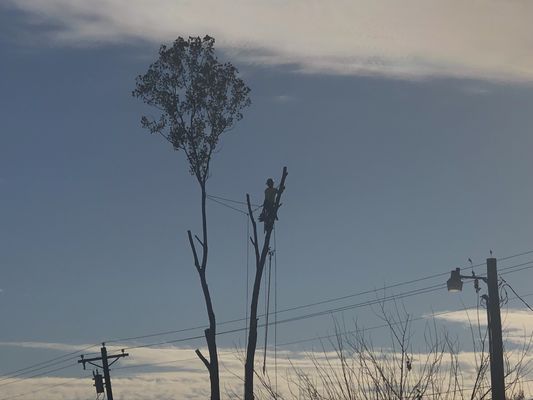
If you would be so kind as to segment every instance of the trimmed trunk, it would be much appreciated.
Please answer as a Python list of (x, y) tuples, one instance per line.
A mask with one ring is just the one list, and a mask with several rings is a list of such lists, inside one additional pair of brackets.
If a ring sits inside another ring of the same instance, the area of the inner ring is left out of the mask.
[(257, 328), (258, 324), (257, 317), (257, 310), (260, 292), (261, 282), (265, 264), (270, 247), (270, 241), (278, 210), (280, 206), (281, 196), (285, 188), (284, 184), (287, 174), (287, 168), (284, 167), (275, 202), (272, 213), (270, 213), (265, 221), (265, 235), (261, 252), (259, 250), (259, 245), (257, 235), (257, 225), (253, 215), (249, 194), (247, 198), (248, 213), (252, 224), (253, 232), (253, 238), (250, 239), (254, 247), (256, 263), (256, 272), (252, 294), (249, 331), (247, 350), (246, 354), (244, 384), (244, 400), (254, 400), (254, 395), (253, 391), (254, 383), (254, 367), (255, 355), (257, 344)]
[(208, 255), (207, 223), (206, 206), (206, 193), (205, 182), (200, 182), (202, 197), (201, 201), (202, 223), (202, 241), (196, 235), (195, 238), (199, 243), (202, 250), (202, 258), (200, 262), (191, 231), (188, 231), (188, 235), (189, 241), (193, 254), (195, 266), (198, 272), (205, 301), (209, 322), (209, 328), (204, 331), (209, 354), (209, 359), (208, 361), (198, 348), (196, 354), (204, 364), (209, 372), (211, 388), (211, 400), (220, 400), (219, 367), (216, 340), (216, 320), (209, 289), (206, 278), (206, 271)]

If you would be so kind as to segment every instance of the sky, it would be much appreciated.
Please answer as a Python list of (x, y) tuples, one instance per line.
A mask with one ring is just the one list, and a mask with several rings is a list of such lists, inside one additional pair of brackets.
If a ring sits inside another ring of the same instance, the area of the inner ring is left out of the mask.
[[(381, 324), (374, 307), (359, 307), (333, 314), (326, 311), (446, 282), (446, 273), (459, 266), (470, 272), (470, 257), (480, 274), (491, 249), (510, 283), (521, 296), (529, 294), (533, 271), (513, 266), (533, 262), (533, 254), (504, 258), (531, 251), (532, 203), (533, 56), (531, 50), (533, 3), (525, 1), (447, 2), (411, 0), (400, 3), (392, 1), (241, 1), (7, 0), (0, 5), (0, 119), (0, 320), (0, 375), (88, 346), (117, 339), (116, 348), (196, 336), (202, 329), (132, 341), (123, 338), (205, 325), (205, 308), (186, 236), (187, 229), (200, 229), (199, 191), (182, 154), (140, 127), (140, 116), (153, 111), (131, 96), (136, 76), (146, 71), (162, 43), (171, 43), (178, 35), (213, 35), (220, 60), (232, 62), (251, 89), (252, 104), (234, 130), (226, 134), (212, 164), (208, 193), (243, 202), (248, 192), (255, 203), (261, 203), (266, 177), (278, 181), (284, 166), (290, 171), (276, 229), (277, 310), (343, 297), (347, 298), (280, 314), (279, 320), (324, 311), (323, 316), (279, 324), (276, 342), (285, 343), (332, 334), (335, 318), (369, 327)], [(210, 201), (208, 208), (211, 244), (208, 277), (219, 322), (246, 317), (247, 221), (244, 214)], [(167, 383), (137, 398), (205, 397), (205, 372), (193, 351), (203, 340), (191, 340), (145, 352), (134, 348), (123, 366), (175, 359), (189, 360), (163, 369), (115, 371), (125, 387), (128, 380), (150, 384), (160, 379)], [(10, 396), (62, 380), (72, 380), (72, 389), (60, 387), (63, 398), (85, 399), (93, 395), (89, 373), (76, 366), (6, 386), (0, 393)], [(413, 318), (475, 305), (476, 293), (466, 284), (462, 294), (451, 296), (443, 289), (402, 299), (406, 310)], [(522, 302), (510, 300), (508, 314), (515, 330), (533, 328)], [(239, 372), (233, 353), (245, 343), (243, 333), (220, 335), (218, 344)], [(307, 341), (283, 348), (286, 360), (320, 347), (321, 342)], [(464, 316), (439, 320), (459, 336), (464, 329)], [(438, 277), (387, 290), (385, 286), (443, 273)], [(50, 389), (41, 393), (43, 400), (59, 394)], [(245, 326), (241, 322), (220, 326), (229, 329)], [(366, 295), (346, 297), (370, 289)]]

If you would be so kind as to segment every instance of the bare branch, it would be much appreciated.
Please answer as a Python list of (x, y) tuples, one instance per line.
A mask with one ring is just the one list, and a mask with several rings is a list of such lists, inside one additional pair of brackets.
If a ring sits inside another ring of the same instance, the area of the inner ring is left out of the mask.
[(204, 244), (197, 235), (194, 235), (196, 240), (197, 240), (202, 247), (203, 248), (205, 248), (205, 245)]
[(253, 214), (251, 206), (250, 195), (246, 193), (246, 200), (248, 209), (248, 213), (250, 220), (252, 224), (253, 240), (251, 237), (251, 241), (253, 245), (256, 259), (256, 268), (259, 264), (260, 260), (258, 244), (257, 233), (257, 225), (254, 217)]
[(194, 263), (196, 268), (200, 273), (202, 270), (201, 265), (200, 265), (197, 253), (192, 236), (192, 234), (190, 230), (188, 230), (187, 233), (188, 233), (188, 237), (191, 249), (193, 253)]
[(204, 364), (209, 371), (211, 367), (211, 366), (209, 362), (203, 355), (199, 349), (196, 349), (195, 352), (200, 359)]

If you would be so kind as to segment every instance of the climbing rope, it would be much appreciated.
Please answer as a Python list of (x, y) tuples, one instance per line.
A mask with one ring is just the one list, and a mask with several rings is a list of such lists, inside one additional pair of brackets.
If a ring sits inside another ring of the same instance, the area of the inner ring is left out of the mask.
[(250, 244), (249, 240), (250, 234), (250, 221), (247, 213), (246, 219), (247, 221), (247, 227), (245, 240), (246, 248), (246, 287), (245, 316), (245, 350), (248, 343), (248, 325), (249, 321), (248, 315), (249, 293), (249, 252)]
[[(275, 393), (277, 393), (277, 372), (278, 368), (277, 359), (277, 315), (278, 311), (277, 302), (277, 273), (276, 230), (274, 226), (273, 233), (273, 237), (274, 247), (269, 252), (268, 279), (264, 280), (265, 289), (265, 314), (266, 318), (265, 329), (265, 342), (263, 360), (263, 373), (266, 373), (266, 356), (268, 340), (268, 332), (270, 309), (270, 298), (272, 282), (272, 258), (274, 258), (274, 280), (273, 284), (274, 288), (273, 300), (274, 304), (274, 375)], [(248, 338), (249, 322), (248, 306), (249, 300), (250, 279), (249, 269), (250, 247), (249, 236), (250, 238), (250, 220), (248, 210), (245, 211), (237, 207), (240, 205), (247, 205), (247, 203), (219, 196), (207, 194), (207, 199), (211, 201), (241, 214), (245, 215), (247, 221), (246, 230), (246, 281), (245, 328), (245, 347), (247, 347)], [(252, 214), (263, 206), (253, 204)]]
[(275, 395), (277, 399), (277, 392), (278, 388), (277, 383), (277, 317), (278, 313), (277, 302), (277, 253), (276, 234), (276, 230), (274, 226), (274, 250), (275, 248), (274, 257), (274, 360), (275, 382), (274, 380), (275, 388)]
[(264, 354), (263, 359), (263, 375), (266, 371), (266, 357), (267, 353), (268, 335), (269, 317), (270, 295), (271, 283), (272, 261), (272, 257), (274, 254), (275, 250), (269, 250), (268, 280), (267, 278), (264, 283), (268, 285), (265, 291), (266, 300), (265, 301), (266, 310), (265, 315), (266, 315), (265, 328)]

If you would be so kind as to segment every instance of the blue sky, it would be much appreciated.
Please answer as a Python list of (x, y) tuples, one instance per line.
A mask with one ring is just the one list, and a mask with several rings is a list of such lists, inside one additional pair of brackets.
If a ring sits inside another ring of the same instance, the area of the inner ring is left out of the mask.
[[(382, 69), (369, 70), (339, 59), (337, 47), (309, 51), (320, 63), (307, 63), (299, 35), (278, 52), (253, 42), (262, 32), (251, 32), (245, 45), (235, 41), (239, 32), (225, 31), (208, 19), (194, 28), (219, 38), (219, 57), (234, 62), (251, 89), (252, 104), (241, 123), (223, 139), (221, 149), (213, 161), (213, 173), (207, 192), (242, 201), (247, 192), (260, 204), (265, 178), (279, 179), (283, 165), (289, 169), (287, 188), (277, 227), (278, 308), (314, 302), (442, 272), (467, 264), (468, 257), (481, 264), (492, 249), (497, 258), (531, 250), (532, 204), (533, 93), (529, 60), (487, 63), (492, 68), (477, 65), (486, 53), (455, 59), (462, 49), (442, 47), (442, 65), (437, 64), (439, 54), (424, 55), (425, 44), (406, 49), (406, 60), (421, 52), (421, 63), (395, 64), (388, 42), (363, 43), (366, 47), (383, 46)], [(135, 79), (155, 58), (159, 44), (175, 38), (163, 28), (155, 33), (138, 28), (133, 35), (122, 21), (91, 14), (77, 1), (61, 15), (61, 1), (11, 1), (0, 9), (1, 98), (0, 173), (0, 291), (1, 342), (50, 342), (76, 345), (204, 324), (207, 318), (186, 238), (186, 229), (199, 229), (198, 188), (187, 170), (183, 154), (174, 152), (166, 143), (142, 130), (138, 119), (148, 110), (131, 95)], [(210, 202), (209, 219), (212, 248), (208, 274), (218, 318), (222, 320), (245, 317), (246, 219), (238, 213)], [(414, 315), (461, 308), (461, 300), (442, 291), (406, 300), (406, 308)], [(280, 342), (332, 332), (331, 316), (279, 326)], [(0, 346), (1, 373), (53, 356), (56, 352)], [(520, 293), (528, 293), (533, 272), (526, 269), (507, 278)], [(370, 310), (363, 309), (343, 315), (372, 326), (378, 320)], [(361, 55), (348, 47), (345, 61), (367, 57), (363, 65), (371, 64), (372, 54)], [(242, 343), (242, 336), (220, 338), (223, 348)], [(475, 302), (475, 293), (466, 290), (460, 297), (468, 306)], [(509, 40), (519, 55), (522, 50), (509, 27)], [(125, 13), (137, 24), (131, 13), (144, 11), (138, 2)], [(303, 56), (286, 57), (292, 46), (300, 46)], [(527, 256), (502, 263), (502, 267), (531, 260)], [(114, 1), (106, 1), (99, 12), (108, 12)], [(331, 307), (354, 303), (352, 298)]]

